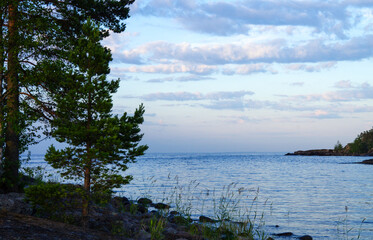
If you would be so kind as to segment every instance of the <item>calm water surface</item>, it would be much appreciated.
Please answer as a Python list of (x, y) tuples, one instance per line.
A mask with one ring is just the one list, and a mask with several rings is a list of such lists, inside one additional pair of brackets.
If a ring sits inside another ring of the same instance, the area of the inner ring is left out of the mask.
[[(137, 163), (129, 165), (129, 170), (125, 173), (133, 175), (134, 179), (131, 184), (117, 190), (117, 194), (137, 198), (143, 196), (148, 196), (159, 201), (171, 202), (173, 208), (180, 204), (193, 203), (190, 210), (193, 217), (203, 214), (215, 217), (218, 201), (222, 196), (238, 200), (236, 212), (246, 213), (250, 212), (252, 217), (255, 211), (259, 214), (264, 214), (266, 230), (271, 233), (275, 233), (291, 231), (298, 236), (308, 234), (317, 239), (350, 239), (355, 238), (361, 233), (360, 239), (373, 239), (373, 165), (350, 164), (370, 158), (368, 157), (329, 157), (307, 156), (286, 156), (282, 153), (258, 153), (170, 154), (158, 154), (150, 153), (138, 159)], [(32, 158), (31, 165), (43, 165), (42, 156)], [(350, 229), (348, 236), (344, 234)]]

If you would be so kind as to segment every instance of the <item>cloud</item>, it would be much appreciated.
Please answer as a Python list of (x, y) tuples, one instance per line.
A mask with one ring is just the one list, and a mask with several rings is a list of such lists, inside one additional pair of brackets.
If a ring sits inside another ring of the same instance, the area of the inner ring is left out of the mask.
[(201, 81), (212, 80), (215, 78), (210, 77), (195, 75), (190, 75), (188, 76), (174, 77), (156, 78), (147, 80), (147, 82), (152, 83), (159, 83), (176, 81), (177, 82), (184, 82), (197, 81)]
[(128, 44), (130, 41), (139, 36), (139, 33), (137, 32), (124, 32), (119, 34), (117, 33), (111, 33), (111, 35), (103, 40), (102, 41), (103, 46), (110, 47), (111, 53), (114, 55), (120, 53), (120, 52), (124, 45)]
[(315, 110), (315, 111), (309, 114), (303, 115), (303, 117), (307, 118), (324, 119), (333, 119), (340, 118), (342, 117), (338, 114), (334, 112), (330, 112), (323, 110)]
[(329, 69), (333, 67), (338, 63), (334, 62), (327, 62), (325, 63), (321, 63), (313, 65), (301, 64), (290, 64), (287, 66), (286, 67), (287, 69), (297, 71), (302, 70), (308, 72), (319, 72), (324, 69)]
[(264, 120), (269, 120), (267, 119), (259, 119), (246, 116), (239, 116), (236, 121), (240, 124), (247, 123), (259, 123), (263, 121)]
[(213, 34), (214, 35), (227, 36), (237, 34), (248, 34), (250, 29), (248, 25), (242, 23), (236, 19), (230, 19), (225, 17), (215, 16), (210, 16), (200, 12), (194, 13), (190, 12), (188, 15), (189, 21), (187, 21), (185, 17), (180, 17), (176, 19), (186, 28), (186, 29), (197, 32)]
[(347, 31), (351, 28), (351, 24), (354, 23), (351, 19), (353, 17), (357, 18), (362, 15), (360, 8), (367, 7), (373, 7), (371, 1), (292, 1), (280, 0), (278, 1), (266, 0), (214, 1), (155, 0), (151, 0), (137, 4), (133, 10), (133, 14), (149, 15), (161, 17), (173, 18), (186, 28), (192, 31), (223, 36), (235, 34), (247, 34), (251, 26), (263, 25), (276, 26), (303, 26), (313, 28), (316, 32), (334, 33), (335, 36), (344, 37)]
[(233, 92), (223, 91), (221, 92), (215, 92), (206, 94), (206, 97), (209, 99), (217, 100), (226, 99), (232, 99), (241, 98), (248, 95), (252, 95), (255, 93), (251, 91), (237, 91)]
[(144, 116), (149, 117), (154, 117), (158, 115), (155, 113), (145, 113)]
[[(373, 99), (373, 86), (367, 83), (364, 83), (360, 86), (355, 88), (349, 89), (351, 88), (347, 88), (348, 90), (343, 89), (343, 90), (327, 92), (328, 93), (318, 94), (300, 95), (289, 97), (290, 102), (291, 101), (296, 101), (313, 102), (317, 101), (336, 102), (341, 102), (358, 101), (366, 99)], [(342, 84), (347, 84), (342, 82)]]
[[(179, 38), (157, 38), (167, 40), (142, 43), (133, 41), (130, 48), (120, 49), (118, 42), (125, 41), (138, 35), (118, 36), (110, 37), (107, 41), (113, 48), (114, 63), (121, 64), (129, 64), (121, 70), (126, 73), (157, 73), (161, 74), (184, 73), (203, 76), (214, 74), (233, 75), (246, 75), (260, 73), (277, 74), (278, 70), (273, 67), (275, 63), (280, 63), (288, 70), (295, 71), (318, 72), (334, 68), (339, 61), (358, 61), (373, 57), (373, 28), (366, 30), (368, 26), (373, 26), (372, 2), (368, 0), (313, 1), (259, 0), (212, 0), (200, 1), (192, 0), (188, 1), (180, 0), (144, 0), (135, 2), (131, 9), (131, 14), (134, 18), (141, 15), (140, 20), (150, 16), (166, 21), (177, 22), (186, 29), (197, 32), (224, 36), (224, 37), (202, 38), (192, 35), (194, 40), (203, 42), (177, 42)], [(147, 82), (194, 81), (193, 78), (178, 79), (172, 76), (152, 78)], [(178, 34), (184, 30), (177, 27)], [(185, 41), (190, 38), (181, 38)], [(196, 78), (197, 81), (204, 80)]]
[(221, 91), (219, 92), (213, 92), (204, 94), (198, 92), (194, 93), (188, 92), (178, 92), (158, 93), (154, 93), (141, 96), (142, 99), (148, 101), (160, 101), (158, 100), (167, 101), (177, 101), (182, 102), (187, 101), (191, 101), (204, 102), (187, 106), (196, 107), (201, 107), (209, 109), (220, 110), (235, 110), (242, 111), (248, 108), (248, 103), (245, 98), (246, 96), (250, 96), (254, 94), (252, 91)]
[(352, 84), (351, 81), (347, 80), (340, 80), (342, 81), (337, 81), (339, 82), (335, 83), (335, 87), (338, 88), (352, 88)]
[[(177, 61), (192, 64), (214, 65), (233, 64), (239, 64), (257, 62), (272, 62), (279, 58), (284, 42), (276, 40), (261, 44), (256, 44), (252, 42), (248, 42), (244, 44), (239, 43), (223, 44), (205, 44), (193, 45), (189, 43), (169, 43), (162, 41), (148, 43), (128, 51), (124, 51), (122, 56), (120, 56), (120, 61), (125, 62), (132, 63), (132, 59), (143, 59), (143, 61), (162, 63), (166, 61), (170, 63)], [(129, 61), (127, 61), (128, 56), (130, 56)]]
[(298, 87), (304, 86), (304, 82), (294, 82), (289, 85), (295, 86), (299, 86)]
[(215, 101), (214, 102), (207, 104), (201, 104), (202, 107), (210, 109), (219, 110), (234, 110), (243, 111), (247, 108), (247, 104), (243, 101), (238, 99), (237, 100), (233, 100)]
[(309, 62), (332, 61), (359, 60), (371, 57), (373, 52), (372, 48), (373, 46), (372, 39), (373, 41), (373, 35), (365, 35), (367, 36), (357, 37), (342, 42), (332, 43), (326, 43), (319, 39), (317, 40), (312, 40), (304, 44), (299, 45), (292, 47), (284, 46), (280, 51), (280, 57), (277, 61), (289, 62), (289, 60), (292, 62)]
[[(254, 93), (250, 91), (225, 91), (205, 93), (195, 92), (161, 92), (148, 94), (138, 97), (143, 100), (148, 101), (157, 101), (178, 102), (178, 104), (194, 108), (202, 108), (220, 111), (221, 110), (227, 110), (244, 112), (245, 111), (250, 112), (256, 110), (262, 110), (299, 113), (298, 117), (317, 119), (332, 119), (341, 118), (344, 116), (349, 116), (353, 113), (368, 113), (373, 112), (373, 107), (363, 102), (359, 105), (355, 102), (364, 99), (373, 99), (373, 87), (366, 82), (357, 87), (344, 89), (337, 91), (320, 94), (299, 95), (291, 96), (283, 96), (276, 100), (262, 100), (253, 98)], [(172, 108), (176, 106), (174, 104), (168, 106)], [(243, 118), (242, 122), (247, 122)]]
[(368, 105), (361, 106), (351, 105), (349, 106), (345, 106), (344, 109), (345, 112), (354, 113), (362, 113), (373, 112), (373, 106), (366, 106)]
[(122, 80), (129, 81), (138, 81), (140, 80), (138, 76), (133, 75), (129, 74), (128, 73), (127, 71), (123, 71), (123, 68), (113, 67), (112, 66), (110, 73), (110, 78), (118, 78)]
[[(281, 39), (258, 43), (253, 42), (237, 43), (193, 44), (187, 43), (178, 43), (154, 42), (148, 43), (131, 50), (126, 50), (120, 57), (120, 61), (128, 63), (135, 63), (136, 61), (142, 64), (146, 62), (149, 65), (143, 66), (134, 66), (126, 69), (130, 72), (163, 72), (167, 73), (178, 72), (191, 72), (201, 74), (208, 74), (217, 70), (216, 65), (239, 64), (247, 64), (247, 66), (241, 66), (235, 71), (242, 74), (257, 71), (268, 71), (268, 66), (263, 64), (276, 63), (308, 63), (325, 62), (314, 65), (294, 64), (287, 67), (290, 69), (296, 70), (317, 71), (334, 67), (337, 61), (359, 60), (368, 58), (373, 56), (373, 35), (367, 35), (340, 42), (324, 42), (320, 40), (311, 40), (305, 43), (291, 44)], [(231, 71), (226, 69), (222, 71), (228, 73)]]
[(271, 68), (269, 64), (262, 64), (258, 63), (260, 64), (246, 64), (238, 66), (230, 67), (225, 67), (222, 69), (222, 73), (226, 75), (232, 75), (236, 74), (245, 75), (257, 73), (266, 73), (268, 72), (273, 74), (277, 74), (278, 72), (275, 70)]
[(210, 74), (216, 71), (217, 67), (214, 66), (202, 65), (180, 64), (161, 64), (157, 65), (135, 66), (125, 67), (120, 70), (124, 72), (136, 73), (140, 72), (147, 73), (190, 73), (200, 75), (205, 75)]
[(141, 98), (148, 101), (156, 101), (160, 100), (167, 101), (191, 101), (212, 100), (216, 100), (214, 101), (229, 99), (236, 99), (241, 98), (248, 95), (253, 95), (254, 93), (250, 91), (239, 91), (227, 92), (221, 91), (223, 92), (215, 92), (204, 94), (198, 92), (194, 93), (186, 92), (175, 92), (161, 93), (161, 92), (143, 95)]
[(143, 122), (144, 127), (150, 126), (152, 127), (156, 126), (157, 127), (174, 127), (178, 125), (174, 124), (166, 123), (161, 119), (157, 121), (149, 121), (145, 119), (144, 124)]

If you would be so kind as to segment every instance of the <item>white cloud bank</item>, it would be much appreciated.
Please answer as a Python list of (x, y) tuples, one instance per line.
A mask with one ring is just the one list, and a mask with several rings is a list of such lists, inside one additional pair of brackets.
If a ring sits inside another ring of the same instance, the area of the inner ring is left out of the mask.
[(373, 57), (373, 35), (368, 35), (337, 42), (323, 42), (320, 40), (311, 40), (307, 42), (302, 42), (296, 45), (287, 41), (278, 39), (260, 43), (251, 42), (243, 43), (228, 43), (202, 44), (155, 42), (150, 42), (130, 50), (126, 50), (116, 54), (115, 59), (118, 62), (134, 65), (122, 68), (122, 72), (137, 73), (141, 72), (146, 73), (186, 73), (204, 75), (216, 73), (220, 73), (228, 75), (237, 74), (244, 75), (256, 73), (266, 73), (275, 74), (279, 72), (272, 67), (272, 63), (284, 64), (286, 69), (296, 71), (318, 72), (335, 67), (338, 61), (358, 61)]
[(320, 40), (313, 40), (295, 45), (280, 39), (269, 41), (265, 43), (255, 43), (251, 42), (243, 43), (205, 44), (193, 45), (189, 43), (180, 43), (154, 42), (148, 43), (131, 50), (123, 51), (121, 55), (117, 55), (117, 60), (126, 63), (131, 63), (138, 62), (144, 64), (151, 62), (159, 63), (164, 62), (173, 63), (171, 62), (197, 63), (203, 65), (245, 64), (258, 63), (271, 63), (275, 62), (280, 63), (328, 62), (335, 61), (361, 60), (373, 56), (373, 35), (367, 35), (336, 43), (327, 43)]
[[(306, 112), (298, 116), (305, 118), (329, 119), (336, 118), (340, 118), (341, 114), (373, 112), (373, 107), (364, 105), (356, 104), (363, 100), (373, 100), (373, 86), (367, 83), (361, 84), (353, 88), (349, 81), (341, 81), (336, 83), (336, 87), (343, 86), (348, 88), (341, 88), (336, 91), (319, 94), (315, 94), (288, 96), (282, 96), (277, 100), (256, 100), (253, 96), (255, 92), (249, 91), (226, 91), (205, 93), (195, 92), (159, 92), (137, 96), (144, 101), (156, 101), (185, 102), (186, 106), (218, 110), (231, 110), (246, 111), (264, 109), (270, 109), (278, 111), (291, 112)], [(190, 104), (191, 100), (195, 104)]]
[(250, 31), (250, 27), (254, 25), (281, 26), (299, 26), (312, 28), (317, 32), (325, 32), (334, 34), (336, 36), (343, 38), (352, 26), (363, 22), (362, 18), (366, 15), (366, 8), (371, 8), (373, 5), (372, 1), (362, 0), (344, 0), (329, 1), (317, 0), (313, 1), (263, 0), (213, 1), (179, 0), (152, 0), (148, 1), (142, 1), (136, 4), (133, 10), (133, 14), (140, 14), (146, 16), (153, 16), (171, 18), (179, 22), (182, 26), (191, 31), (225, 36), (235, 34), (246, 34)]
[[(178, 23), (186, 35), (188, 30), (202, 35), (193, 42), (174, 42), (149, 40), (142, 44), (132, 44), (130, 48), (120, 48), (117, 43), (119, 38), (114, 36), (108, 39), (107, 43), (112, 50), (115, 63), (127, 65), (120, 70), (125, 73), (157, 73), (161, 74), (180, 73), (187, 73), (195, 75), (209, 75), (217, 73), (227, 75), (246, 75), (260, 73), (277, 74), (280, 70), (273, 68), (273, 63), (281, 64), (287, 70), (295, 71), (318, 72), (335, 67), (339, 61), (359, 61), (373, 57), (373, 0), (342, 0), (328, 1), (320, 0), (306, 1), (296, 0), (292, 1), (284, 0), (241, 0), (231, 1), (217, 0), (213, 1), (179, 0), (140, 0), (135, 2), (131, 10), (132, 17), (141, 16), (150, 16)], [(141, 37), (141, 33), (126, 33), (128, 37), (126, 41), (130, 40), (135, 43), (136, 37)], [(203, 40), (206, 35), (218, 35), (221, 41), (215, 41), (210, 37), (208, 41)]]

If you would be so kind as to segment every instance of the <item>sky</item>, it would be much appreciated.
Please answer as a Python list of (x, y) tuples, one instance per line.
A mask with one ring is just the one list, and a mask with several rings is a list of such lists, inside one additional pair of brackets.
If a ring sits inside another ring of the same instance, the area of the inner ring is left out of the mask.
[(338, 140), (344, 145), (352, 141), (360, 132), (371, 129), (373, 125), (373, 0), (230, 0), (137, 0), (131, 7), (126, 31), (120, 34), (113, 34), (102, 43), (112, 50), (113, 58), (109, 78), (121, 78), (120, 88), (114, 96), (114, 112), (119, 114), (125, 112), (131, 113), (142, 103), (146, 106), (145, 121), (141, 128), (144, 134), (143, 143), (150, 145), (148, 152), (291, 152), (302, 149), (333, 148)]
[(111, 49), (113, 56), (110, 78), (121, 78), (121, 87), (114, 97), (114, 110), (119, 113), (125, 111), (131, 114), (141, 102), (146, 106), (145, 121), (142, 127), (145, 143), (149, 145), (150, 152), (290, 152), (301, 149), (324, 148), (333, 148), (338, 140), (343, 144), (353, 141), (360, 132), (371, 129), (373, 125), (373, 0), (322, 1), (314, 0), (303, 1), (275, 0), (204, 0), (137, 0), (131, 7), (126, 31), (120, 34), (113, 34), (102, 43)]

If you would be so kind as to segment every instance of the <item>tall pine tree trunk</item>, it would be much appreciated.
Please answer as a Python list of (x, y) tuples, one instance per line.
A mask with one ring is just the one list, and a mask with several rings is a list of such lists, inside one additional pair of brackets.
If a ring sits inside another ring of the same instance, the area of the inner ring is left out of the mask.
[(86, 228), (88, 228), (88, 219), (89, 209), (90, 193), (90, 189), (91, 181), (90, 183), (91, 178), (90, 173), (91, 175), (91, 166), (90, 149), (91, 147), (88, 143), (87, 148), (87, 162), (84, 171), (84, 186), (85, 196), (83, 196), (83, 201), (82, 216), (83, 220), (82, 218), (83, 227)]
[(8, 9), (9, 16), (8, 27), (9, 38), (8, 43), (8, 73), (6, 78), (7, 86), (7, 94), (6, 99), (7, 109), (6, 130), (5, 134), (6, 140), (4, 170), (6, 182), (5, 190), (9, 192), (12, 191), (18, 191), (18, 180), (19, 158), (19, 131), (18, 126), (19, 118), (18, 120), (19, 112), (19, 87), (17, 71), (18, 65), (18, 47), (17, 43), (18, 39), (17, 24), (17, 1), (10, 1)]
[(4, 89), (3, 89), (5, 77), (4, 75), (5, 73), (5, 49), (4, 40), (5, 42), (4, 36), (4, 32), (3, 30), (5, 13), (3, 8), (1, 8), (0, 11), (0, 177), (2, 174), (2, 162), (3, 158), (4, 136), (4, 130), (3, 132), (4, 124), (4, 107), (5, 105), (4, 100), (5, 102), (4, 95)]
[[(82, 211), (83, 223), (83, 227), (86, 228), (88, 227), (88, 222), (89, 206), (90, 196), (91, 188), (90, 190), (91, 182), (91, 169), (92, 163), (91, 148), (92, 146), (90, 132), (92, 117), (92, 110), (91, 112), (92, 104), (92, 92), (90, 89), (88, 92), (88, 96), (87, 115), (88, 115), (86, 128), (88, 133), (86, 147), (86, 152), (87, 158), (84, 171), (84, 184), (85, 196), (83, 199), (83, 207)], [(91, 81), (88, 82), (91, 83)]]

